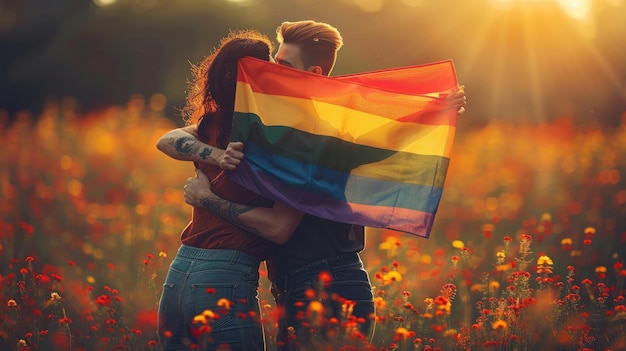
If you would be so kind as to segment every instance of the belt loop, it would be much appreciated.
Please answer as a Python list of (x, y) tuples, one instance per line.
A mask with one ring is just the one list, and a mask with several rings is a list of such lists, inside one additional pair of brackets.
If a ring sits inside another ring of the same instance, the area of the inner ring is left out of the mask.
[(240, 251), (234, 251), (233, 255), (231, 256), (230, 263), (232, 265), (236, 264), (237, 260), (238, 260), (239, 252)]

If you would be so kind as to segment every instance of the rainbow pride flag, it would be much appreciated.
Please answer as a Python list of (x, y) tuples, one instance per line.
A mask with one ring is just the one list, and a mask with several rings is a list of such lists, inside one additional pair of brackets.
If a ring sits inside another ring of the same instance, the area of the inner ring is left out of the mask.
[(442, 102), (441, 97), (453, 92), (458, 84), (452, 60), (430, 64), (334, 77), (322, 76), (252, 58), (240, 59), (239, 65), (232, 139), (244, 142), (245, 158), (237, 170), (228, 174), (237, 183), (268, 198), (283, 202), (306, 213), (341, 222), (400, 231), (424, 237), (429, 237), (442, 194), (456, 128), (457, 112)]

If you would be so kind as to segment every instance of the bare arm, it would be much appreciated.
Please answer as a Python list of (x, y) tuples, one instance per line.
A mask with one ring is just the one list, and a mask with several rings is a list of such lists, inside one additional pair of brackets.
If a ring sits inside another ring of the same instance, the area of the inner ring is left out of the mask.
[(211, 191), (209, 180), (203, 172), (196, 168), (197, 178), (189, 178), (185, 187), (185, 202), (191, 205), (208, 209), (226, 221), (236, 226), (270, 241), (278, 244), (282, 244), (286, 242), (297, 227), (303, 217), (303, 213), (278, 202), (275, 202), (273, 208), (257, 207), (239, 204), (221, 198)]
[(156, 146), (160, 151), (173, 158), (178, 160), (199, 162), (208, 163), (219, 167), (225, 151), (220, 149), (199, 141), (192, 127), (184, 127), (169, 131), (162, 136), (158, 141)]

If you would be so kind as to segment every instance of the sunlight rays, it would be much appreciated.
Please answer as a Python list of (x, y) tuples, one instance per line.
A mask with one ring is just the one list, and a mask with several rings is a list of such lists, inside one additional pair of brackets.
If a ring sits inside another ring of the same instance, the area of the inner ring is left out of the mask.
[[(598, 14), (600, 3), (593, 3), (588, 0), (555, 0), (551, 1), (527, 0), (491, 0), (491, 9), (482, 9), (475, 14), (481, 16), (481, 25), (473, 28), (472, 34), (464, 45), (466, 49), (463, 62), (470, 75), (480, 75), (481, 86), (473, 85), (474, 89), (481, 89), (485, 95), (485, 107), (489, 115), (529, 122), (541, 122), (554, 117), (575, 113), (583, 116), (595, 113), (597, 107), (612, 101), (616, 104), (615, 95), (626, 101), (626, 84), (617, 64), (620, 51), (612, 53), (602, 49), (602, 40), (607, 41), (606, 33), (600, 31)], [(607, 3), (607, 11), (621, 8)]]
[(534, 19), (529, 11), (522, 11), (522, 17), (523, 37), (526, 48), (525, 52), (528, 64), (527, 70), (530, 89), (530, 107), (531, 115), (540, 121), (545, 121), (545, 112), (542, 107), (544, 101), (542, 88), (540, 68), (538, 62), (540, 53), (542, 51), (535, 46), (535, 40), (539, 38), (542, 33), (539, 32)]
[(498, 115), (499, 103), (502, 99), (503, 93), (506, 88), (507, 83), (506, 74), (506, 63), (507, 61), (506, 56), (507, 46), (506, 44), (510, 30), (510, 27), (508, 21), (503, 21), (497, 33), (496, 44), (494, 56), (495, 62), (493, 62), (493, 75), (491, 81), (492, 81), (493, 93), (491, 97), (491, 115)]
[(616, 67), (612, 66), (610, 62), (603, 56), (599, 52), (597, 49), (591, 42), (585, 41), (584, 47), (588, 52), (590, 56), (594, 59), (596, 64), (600, 67), (605, 79), (610, 82), (613, 88), (617, 89), (624, 100), (626, 100), (626, 83), (620, 75), (620, 73)]

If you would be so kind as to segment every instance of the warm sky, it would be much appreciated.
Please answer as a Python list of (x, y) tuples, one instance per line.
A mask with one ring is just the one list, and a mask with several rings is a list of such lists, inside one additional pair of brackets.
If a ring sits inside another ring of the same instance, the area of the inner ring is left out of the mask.
[(275, 28), (284, 20), (312, 19), (327, 22), (337, 27), (344, 37), (345, 45), (340, 52), (334, 75), (410, 65), (448, 59), (454, 60), (460, 83), (466, 86), (469, 120), (478, 123), (499, 119), (523, 122), (537, 122), (567, 115), (580, 121), (597, 120), (606, 125), (615, 124), (626, 105), (626, 0), (233, 0), (63, 0), (47, 1), (25, 0), (3, 0), (0, 4), (0, 107), (12, 112), (23, 107), (37, 110), (46, 96), (69, 94), (77, 98), (85, 109), (124, 103), (133, 92), (148, 95), (160, 92), (167, 96), (172, 107), (182, 104), (190, 62), (200, 61), (230, 29), (256, 28), (273, 37)]

